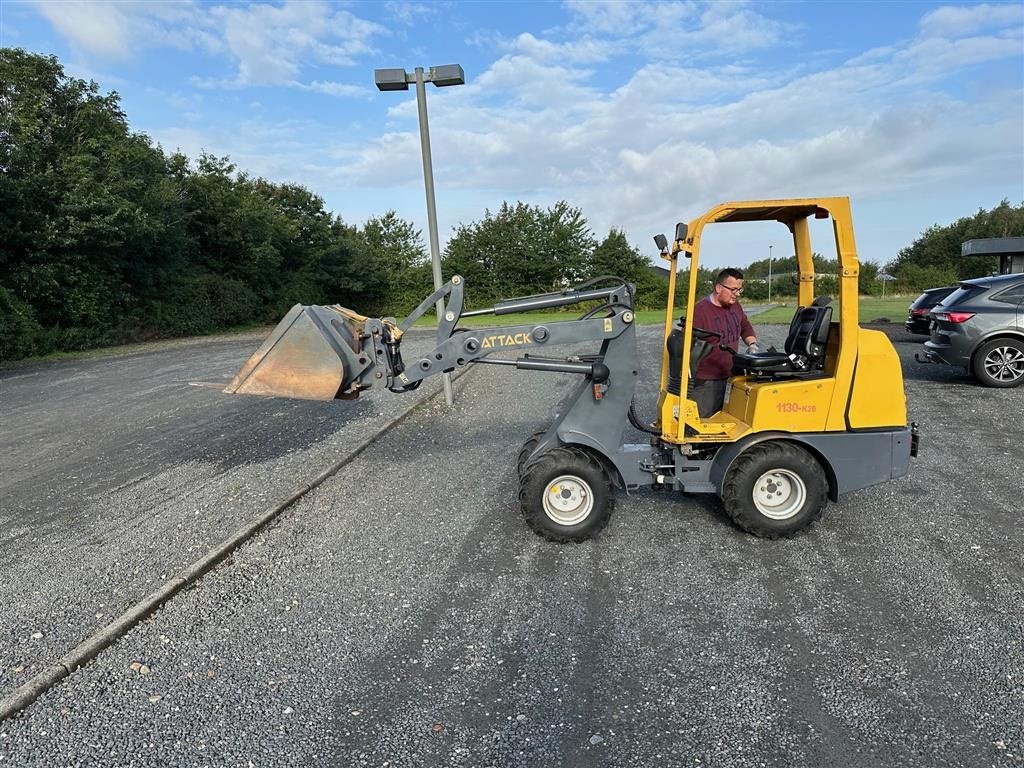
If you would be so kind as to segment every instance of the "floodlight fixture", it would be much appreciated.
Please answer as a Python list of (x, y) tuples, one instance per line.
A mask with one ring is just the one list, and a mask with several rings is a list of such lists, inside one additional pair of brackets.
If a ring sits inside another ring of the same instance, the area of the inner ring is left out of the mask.
[(433, 83), (436, 87), (444, 87), (448, 86), (461, 85), (465, 83), (464, 71), (461, 65), (455, 64), (444, 65), (431, 67), (429, 71), (429, 81)]
[(377, 88), (381, 91), (389, 91), (408, 90), (409, 85), (406, 70), (399, 68), (374, 69), (374, 78)]

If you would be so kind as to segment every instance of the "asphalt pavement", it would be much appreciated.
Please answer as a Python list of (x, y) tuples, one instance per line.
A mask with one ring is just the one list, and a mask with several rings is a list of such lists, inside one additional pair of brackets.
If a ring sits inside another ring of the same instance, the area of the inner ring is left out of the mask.
[[(1011, 766), (1024, 764), (1024, 561), (1019, 543), (1022, 483), (1020, 456), (1024, 391), (979, 388), (964, 372), (912, 361), (920, 339), (888, 327), (903, 361), (910, 417), (922, 426), (922, 452), (904, 479), (845, 496), (815, 526), (792, 540), (762, 541), (733, 528), (714, 497), (648, 491), (619, 496), (612, 522), (597, 540), (566, 547), (545, 542), (529, 530), (518, 513), (515, 460), (521, 441), (546, 423), (575, 380), (570, 377), (478, 365), (456, 383), (456, 405), (429, 400), (202, 580), (15, 717), (0, 724), (0, 764), (35, 766), (383, 766)], [(11, 589), (3, 623), (3, 686), (10, 689), (39, 664), (160, 579), (339, 454), (407, 395), (329, 404), (234, 398), (183, 384), (233, 373), (243, 348), (235, 341), (190, 347), (177, 359), (162, 354), (57, 364), (0, 374), (4, 405), (2, 579)], [(643, 328), (641, 412), (653, 410), (660, 332)], [(762, 337), (779, 341), (785, 329), (771, 326)]]

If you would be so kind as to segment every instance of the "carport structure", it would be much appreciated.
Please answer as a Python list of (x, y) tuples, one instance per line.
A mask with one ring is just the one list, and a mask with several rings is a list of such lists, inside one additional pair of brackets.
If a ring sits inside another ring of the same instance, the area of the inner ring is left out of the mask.
[(968, 240), (962, 243), (962, 256), (999, 256), (999, 274), (1024, 273), (1024, 237), (1009, 237), (1007, 238), (988, 238)]

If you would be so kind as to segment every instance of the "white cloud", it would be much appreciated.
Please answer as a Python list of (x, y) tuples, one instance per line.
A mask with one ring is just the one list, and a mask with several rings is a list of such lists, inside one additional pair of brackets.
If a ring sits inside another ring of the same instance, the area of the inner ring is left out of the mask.
[(123, 9), (112, 3), (73, 2), (60, 4), (40, 2), (36, 6), (39, 11), (54, 27), (56, 31), (76, 45), (96, 54), (111, 58), (125, 58), (132, 54), (130, 43), (130, 23)]
[(283, 5), (218, 6), (212, 10), (213, 16), (220, 22), (228, 49), (238, 62), (236, 85), (285, 85), (297, 82), (303, 67), (311, 63), (344, 66), (355, 64), (358, 57), (374, 52), (370, 40), (385, 31), (381, 26), (321, 2), (290, 2)]
[(361, 86), (351, 84), (328, 81), (314, 81), (307, 84), (296, 84), (299, 88), (323, 93), (331, 96), (350, 97), (357, 97), (370, 98), (372, 94), (372, 89), (370, 85)]
[(1016, 1), (1004, 4), (985, 4), (968, 7), (946, 6), (939, 8), (924, 15), (920, 23), (920, 28), (923, 35), (927, 37), (954, 38), (970, 35), (981, 30), (1012, 25), (1020, 26), (1024, 21), (1024, 7)]
[(125, 58), (140, 54), (145, 49), (166, 45), (188, 50), (196, 48), (228, 56), (234, 63), (235, 73), (229, 77), (192, 78), (193, 84), (203, 87), (228, 88), (275, 85), (323, 92), (338, 96), (363, 95), (364, 88), (318, 79), (305, 83), (304, 72), (319, 66), (346, 67), (375, 52), (372, 39), (387, 33), (385, 28), (326, 2), (286, 2), (280, 5), (261, 4), (208, 6), (190, 2), (122, 2), (83, 0), (63, 3), (38, 2), (36, 8), (70, 43), (93, 54), (113, 58)]
[(745, 1), (699, 3), (693, 2), (596, 2), (592, 0), (571, 0), (566, 5), (576, 18), (576, 23), (568, 25), (563, 31), (570, 35), (574, 33), (594, 45), (593, 38), (617, 41), (617, 47), (656, 58), (675, 59), (683, 56), (732, 54), (765, 48), (780, 43), (797, 28), (792, 25), (771, 19), (755, 10), (752, 4)]
[(500, 101), (511, 100), (523, 105), (531, 105), (542, 110), (549, 107), (561, 109), (567, 114), (577, 114), (581, 105), (598, 96), (597, 88), (582, 84), (592, 75), (592, 71), (575, 67), (571, 68), (554, 65), (545, 65), (525, 56), (516, 55), (502, 57), (472, 82), (472, 89), (466, 89), (469, 95), (485, 98), (495, 97)]
[(1021, 55), (1023, 50), (1021, 38), (999, 37), (972, 37), (955, 40), (943, 40), (935, 38), (921, 40), (894, 56), (894, 60), (912, 68), (911, 74), (921, 77), (933, 78), (951, 73), (968, 66), (988, 61), (993, 61)]
[(437, 2), (430, 4), (418, 2), (401, 2), (390, 0), (384, 4), (389, 20), (410, 26), (422, 19), (431, 17), (439, 13), (444, 4)]
[[(961, 185), (980, 175), (991, 185), (1006, 184), (1008, 195), (1020, 194), (1022, 145), (1019, 126), (1023, 117), (1019, 86), (982, 95), (972, 92), (970, 104), (947, 79), (975, 62), (1021, 60), (1021, 49), (1014, 29), (992, 29), (991, 34), (941, 42), (926, 36), (881, 47), (837, 67), (800, 72), (730, 62), (724, 66), (679, 66), (660, 60), (640, 66), (628, 81), (609, 93), (600, 88), (601, 70), (559, 65), (573, 52), (600, 41), (595, 30), (614, 28), (612, 20), (637, 35), (651, 22), (627, 24), (619, 4), (572, 6), (588, 21), (577, 37), (554, 42), (538, 33), (514, 37), (507, 53), (465, 87), (430, 101), (435, 176), (439, 187), (464, 199), (474, 191), (501, 190), (504, 197), (546, 204), (562, 198), (582, 206), (597, 231), (621, 225), (634, 236), (722, 200), (844, 194), (860, 197), (925, 194), (934, 187)], [(388, 110), (394, 123), (388, 136), (366, 147), (335, 148), (342, 176), (355, 186), (416, 185), (420, 183), (414, 100), (408, 99)], [(736, 29), (742, 49), (769, 44), (784, 28), (763, 24), (743, 6), (725, 5), (704, 10), (701, 30)], [(691, 11), (688, 6), (665, 6), (671, 12)]]
[(187, 50), (200, 49), (217, 52), (223, 46), (210, 25), (210, 19), (201, 6), (190, 0), (172, 3), (151, 3), (141, 1), (115, 2), (111, 0), (74, 0), (59, 3), (37, 0), (34, 6), (53, 26), (55, 30), (76, 47), (92, 54), (111, 59), (129, 58), (139, 54), (143, 48), (167, 45)]
[(695, 11), (697, 5), (691, 2), (679, 3), (646, 3), (642, 5), (628, 0), (569, 0), (566, 4), (567, 8), (575, 14), (577, 21), (574, 25), (589, 33), (599, 33), (623, 37), (637, 34), (650, 28), (655, 17), (664, 17), (665, 13), (674, 13), (682, 17)]
[(785, 39), (786, 34), (795, 28), (791, 25), (773, 20), (745, 7), (740, 3), (713, 3), (701, 14), (699, 29), (691, 33), (683, 28), (681, 36), (683, 44), (689, 41), (720, 52), (743, 52), (766, 48), (779, 43)]
[(618, 42), (585, 37), (579, 40), (559, 43), (537, 38), (529, 32), (521, 34), (510, 43), (502, 46), (520, 53), (533, 60), (556, 63), (593, 63), (605, 61), (615, 54), (623, 51), (623, 45)]

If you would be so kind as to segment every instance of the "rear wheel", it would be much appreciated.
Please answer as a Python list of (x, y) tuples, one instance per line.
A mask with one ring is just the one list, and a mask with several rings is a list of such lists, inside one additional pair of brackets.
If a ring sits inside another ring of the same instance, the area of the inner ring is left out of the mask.
[(988, 342), (979, 347), (973, 358), (972, 371), (979, 382), (986, 386), (1004, 388), (1014, 387), (1024, 383), (1024, 342), (1009, 338), (1000, 338)]
[(578, 542), (594, 537), (608, 524), (614, 507), (614, 496), (610, 479), (603, 465), (585, 450), (571, 446), (546, 451), (526, 468), (520, 480), (520, 501), (524, 518), (534, 531), (548, 540), (559, 542)]
[(817, 459), (801, 448), (790, 443), (772, 441), (755, 445), (745, 451), (734, 461), (727, 474), (723, 486), (722, 498), (727, 514), (742, 529), (759, 537), (772, 538), (790, 536), (805, 528), (821, 517), (827, 502), (828, 486), (824, 471)]

